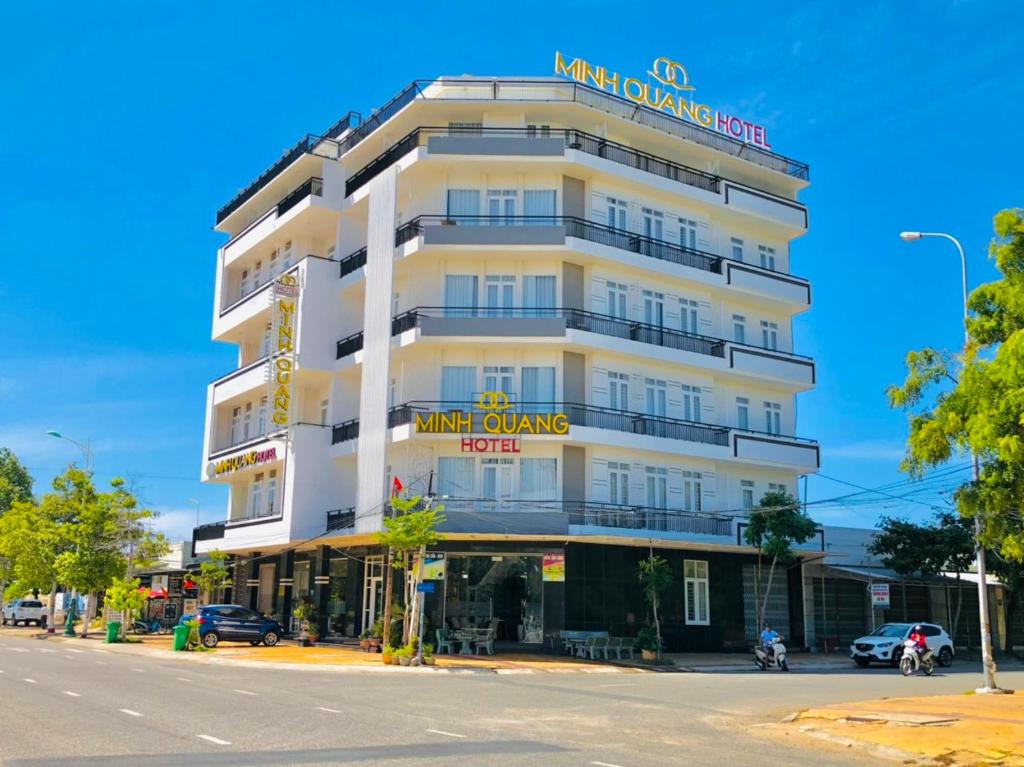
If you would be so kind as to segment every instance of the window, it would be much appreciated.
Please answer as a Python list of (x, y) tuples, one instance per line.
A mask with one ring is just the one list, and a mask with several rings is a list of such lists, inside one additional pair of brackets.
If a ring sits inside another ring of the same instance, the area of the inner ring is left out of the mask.
[(397, 403), (397, 378), (390, 378), (388, 399), (389, 407), (395, 407)]
[(681, 330), (690, 333), (697, 334), (699, 325), (698, 302), (680, 297), (679, 301), (680, 305)]
[(648, 324), (658, 327), (663, 327), (664, 313), (664, 294), (645, 290), (643, 293), (643, 321)]
[[(267, 424), (268, 398), (264, 395), (260, 400), (257, 423), (257, 433), (260, 437), (267, 433)], [(326, 423), (326, 420), (321, 423)]]
[(666, 381), (653, 379), (649, 378), (645, 378), (645, 403), (647, 415), (664, 417), (666, 414), (667, 392), (667, 386)]
[(265, 326), (261, 342), (261, 357), (266, 357), (270, 352), (270, 344), (272, 327), (272, 323), (266, 323)]
[(485, 301), (487, 309), (486, 317), (511, 317), (513, 312), (516, 277), (512, 275), (485, 275)]
[(646, 237), (662, 241), (664, 233), (664, 213), (648, 208), (642, 208), (642, 213), (643, 233)]
[(781, 434), (781, 428), (780, 424), (781, 416), (781, 405), (778, 403), (764, 401), (766, 432), (773, 435), (777, 435)]
[(478, 277), (474, 275), (445, 275), (445, 316), (464, 317), (471, 317), (476, 316), (478, 283)]
[(743, 262), (744, 258), (744, 243), (742, 239), (738, 238), (730, 238), (731, 254), (732, 259), (739, 262)]
[(550, 225), (555, 223), (554, 218), (556, 214), (556, 190), (524, 190), (523, 201), (523, 210), (524, 216), (530, 217), (529, 224), (540, 225)]
[(442, 408), (446, 410), (457, 409), (466, 409), (471, 407), (476, 383), (476, 368), (471, 366), (443, 366), (442, 370), (441, 391)]
[(487, 214), (491, 219), (490, 223), (498, 224), (503, 223), (512, 223), (506, 219), (516, 216), (517, 191), (513, 189), (488, 189), (487, 194)]
[(555, 367), (523, 367), (521, 371), (521, 401), (526, 404), (522, 406), (524, 412), (545, 412), (550, 410), (555, 400)]
[(702, 387), (695, 385), (687, 385), (682, 385), (683, 401), (683, 419), (688, 421), (699, 422), (702, 420), (701, 415), (701, 399)]
[(232, 409), (232, 414), (229, 438), (229, 445), (233, 445), (239, 443), (241, 411), (241, 407), (236, 407)]
[[(320, 425), (326, 425), (328, 421), (328, 417), (329, 399), (322, 399), (320, 402)], [(391, 379), (392, 385), (395, 379)], [(389, 405), (393, 407), (393, 401)], [(393, 397), (393, 387), (391, 390)]]
[(240, 279), (239, 294), (239, 299), (243, 298), (250, 293), (250, 273), (247, 268), (242, 270)]
[(277, 474), (276, 470), (271, 470), (267, 473), (266, 496), (266, 504), (263, 515), (268, 516), (273, 516), (275, 509), (276, 490), (277, 480)]
[(475, 497), (474, 481), (475, 459), (468, 457), (438, 457), (438, 493), (443, 496), (467, 498)]
[(484, 391), (491, 392), (495, 392), (500, 391), (508, 395), (510, 400), (514, 400), (514, 367), (508, 366), (484, 366)]
[(762, 344), (765, 349), (778, 350), (778, 324), (773, 322), (761, 321), (762, 339)]
[(775, 259), (776, 253), (775, 249), (767, 246), (759, 245), (758, 250), (761, 267), (772, 270), (776, 269), (776, 263)]
[(253, 268), (252, 274), (253, 278), (253, 285), (254, 289), (259, 287), (263, 284), (262, 261), (257, 260)]
[(471, 135), (478, 136), (482, 134), (483, 123), (478, 121), (449, 121), (448, 126), (450, 135)]
[(749, 429), (749, 399), (742, 397), (736, 397), (737, 413), (737, 428), (745, 430)]
[(609, 397), (609, 408), (616, 410), (629, 410), (629, 399), (628, 386), (629, 374), (608, 371)]
[(551, 128), (550, 124), (543, 124), (539, 125), (535, 124), (529, 124), (527, 127), (527, 136), (531, 138), (535, 138), (539, 136), (543, 138), (550, 138)]
[(624, 505), (629, 505), (629, 463), (608, 462), (609, 480), (609, 502), (613, 504)]
[(679, 218), (679, 238), (681, 247), (697, 250), (697, 222), (693, 220), (683, 218)]
[(768, 483), (768, 491), (778, 493), (787, 493), (787, 489), (784, 483)]
[(242, 425), (242, 433), (241, 437), (243, 442), (249, 439), (253, 436), (252, 428), (251, 430), (252, 424), (253, 406), (251, 402), (245, 403)]
[(741, 344), (746, 343), (745, 336), (746, 317), (734, 314), (732, 317), (733, 321), (733, 331), (734, 341)]
[(663, 468), (659, 468), (648, 466), (645, 468), (646, 490), (646, 496), (647, 506), (651, 508), (662, 509), (667, 509), (667, 470)]
[(477, 189), (449, 189), (447, 197), (447, 214), (449, 218), (468, 217), (472, 220), (460, 223), (478, 223), (475, 219), (480, 215), (480, 195)]
[(750, 480), (741, 480), (740, 484), (741, 488), (741, 504), (744, 511), (748, 511), (752, 509), (754, 505), (754, 482)]
[(683, 471), (683, 507), (685, 511), (698, 512), (702, 511), (702, 474), (698, 472)]
[(248, 517), (255, 518), (262, 516), (263, 502), (263, 492), (264, 474), (261, 472), (254, 475), (250, 489)]
[(608, 314), (613, 317), (624, 319), (628, 318), (627, 305), (627, 286), (624, 284), (607, 281)]
[(525, 500), (554, 500), (557, 496), (557, 458), (523, 458), (520, 462), (520, 497)]
[[(523, 277), (523, 307), (527, 309), (552, 309), (558, 306), (556, 295), (556, 279), (554, 275), (531, 275)], [(537, 314), (543, 317), (543, 312)]]
[(290, 268), (292, 264), (292, 241), (287, 241), (283, 247), (279, 250), (280, 262), (279, 268), (283, 272)]
[(607, 197), (608, 209), (608, 225), (613, 228), (623, 230), (627, 230), (627, 205), (626, 201), (612, 197)]
[(275, 249), (270, 252), (268, 259), (268, 277), (271, 281), (277, 276), (279, 267), (278, 258), (278, 251)]
[(400, 293), (394, 291), (392, 299), (392, 305), (391, 309), (392, 317), (398, 316), (399, 312), (400, 298)]
[(690, 625), (710, 625), (709, 606), (709, 591), (708, 562), (704, 560), (684, 560), (685, 624)]
[(484, 499), (502, 501), (512, 499), (513, 458), (484, 458), (482, 462), (482, 495)]

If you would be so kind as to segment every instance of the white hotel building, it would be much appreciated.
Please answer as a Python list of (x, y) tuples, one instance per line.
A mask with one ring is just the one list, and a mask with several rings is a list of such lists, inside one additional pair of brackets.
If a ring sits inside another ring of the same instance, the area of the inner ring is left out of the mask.
[[(233, 599), (289, 620), (292, 602), (307, 595), (316, 600), (327, 637), (349, 638), (380, 616), (383, 563), (376, 539), (395, 477), (413, 494), (437, 493), (444, 508), (445, 576), (427, 602), (431, 626), (497, 625), (500, 641), (535, 644), (559, 629), (607, 630), (614, 636), (633, 635), (646, 618), (634, 571), (652, 544), (675, 568), (665, 619), (668, 649), (742, 647), (753, 630), (753, 551), (741, 543), (744, 512), (773, 487), (797, 494), (799, 476), (818, 470), (818, 443), (797, 436), (796, 396), (815, 385), (815, 364), (793, 349), (792, 318), (811, 307), (811, 285), (790, 271), (790, 242), (807, 231), (807, 209), (797, 200), (809, 177), (805, 165), (573, 81), (462, 78), (414, 83), (364, 121), (350, 113), (324, 134), (302, 140), (218, 213), (216, 228), (230, 237), (217, 253), (212, 339), (238, 346), (238, 367), (209, 385), (202, 477), (229, 486), (226, 521), (196, 529), (198, 551), (229, 551), (238, 561)], [(481, 437), (481, 393), (507, 394), (510, 414), (565, 415), (567, 431), (481, 441), (416, 427), (432, 413), (469, 412), (476, 437)], [(293, 369), (283, 427), (274, 422), (279, 324), (274, 281), (283, 274), (296, 278), (293, 352), (282, 357)], [(795, 637), (813, 604), (798, 567), (777, 582), (770, 609), (773, 623)], [(544, 557), (565, 564), (564, 581), (544, 571)]]

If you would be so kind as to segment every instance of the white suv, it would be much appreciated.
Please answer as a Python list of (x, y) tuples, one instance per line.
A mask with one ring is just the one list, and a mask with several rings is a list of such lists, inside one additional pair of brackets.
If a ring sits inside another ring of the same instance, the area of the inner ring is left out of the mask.
[(945, 667), (951, 665), (954, 655), (954, 645), (952, 640), (942, 627), (935, 624), (925, 623), (888, 623), (882, 625), (870, 634), (856, 639), (850, 646), (850, 657), (859, 667), (866, 667), (872, 662), (889, 663), (896, 666), (903, 651), (903, 644), (917, 625), (922, 626), (922, 632), (939, 665)]
[(22, 599), (12, 601), (4, 607), (2, 614), (2, 625), (6, 625), (10, 622), (15, 626), (20, 622), (27, 626), (30, 621), (41, 627), (45, 608), (40, 600)]

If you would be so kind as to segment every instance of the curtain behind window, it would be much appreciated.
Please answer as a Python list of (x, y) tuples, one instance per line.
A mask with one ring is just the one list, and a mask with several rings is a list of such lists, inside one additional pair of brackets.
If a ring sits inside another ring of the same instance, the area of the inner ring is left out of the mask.
[(523, 198), (524, 216), (542, 218), (532, 219), (526, 223), (534, 225), (555, 224), (554, 218), (556, 213), (556, 190), (525, 190)]
[(475, 459), (459, 457), (439, 457), (438, 462), (438, 494), (453, 497), (470, 498), (474, 497), (474, 485)]
[(558, 497), (557, 486), (557, 458), (523, 458), (520, 463), (520, 498), (524, 500), (553, 500)]
[(471, 317), (476, 316), (476, 310), (478, 306), (478, 277), (474, 275), (445, 275), (445, 316), (460, 317)]
[(442, 370), (441, 397), (443, 409), (471, 409), (476, 378), (476, 367), (444, 366)]
[(523, 277), (523, 306), (527, 309), (549, 309), (557, 307), (556, 292), (556, 278), (552, 275), (531, 275)]
[(522, 380), (521, 395), (522, 408), (523, 412), (548, 412), (555, 399), (555, 367), (523, 367), (521, 372)]
[[(478, 217), (480, 213), (480, 191), (472, 189), (448, 189), (448, 207), (447, 214), (449, 218), (457, 219), (461, 216), (466, 217)], [(475, 220), (458, 222), (462, 224), (475, 224), (480, 222)]]

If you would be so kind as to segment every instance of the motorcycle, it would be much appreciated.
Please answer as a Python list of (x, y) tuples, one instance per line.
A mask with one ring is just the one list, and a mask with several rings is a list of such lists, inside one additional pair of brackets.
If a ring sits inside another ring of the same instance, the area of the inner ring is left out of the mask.
[(133, 622), (132, 627), (133, 633), (138, 634), (167, 634), (171, 629), (162, 621), (158, 619), (151, 620), (137, 620)]
[(776, 667), (785, 672), (789, 672), (789, 667), (786, 654), (786, 648), (782, 641), (782, 637), (778, 637), (773, 642), (770, 649), (770, 652), (760, 645), (755, 646), (754, 651), (755, 655), (754, 664), (763, 671), (767, 671), (771, 667)]
[(932, 651), (927, 649), (922, 653), (913, 641), (908, 639), (904, 644), (904, 650), (899, 662), (900, 671), (905, 676), (909, 676), (919, 669), (924, 671), (927, 676), (931, 676), (934, 671), (935, 663)]

